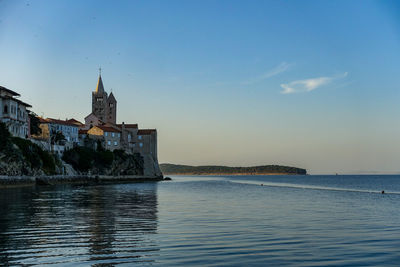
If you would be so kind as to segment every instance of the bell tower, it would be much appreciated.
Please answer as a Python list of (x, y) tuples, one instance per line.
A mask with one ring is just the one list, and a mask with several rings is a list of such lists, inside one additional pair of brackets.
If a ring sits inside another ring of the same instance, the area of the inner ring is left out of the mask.
[(111, 92), (107, 100), (107, 122), (109, 122), (115, 124), (116, 124), (116, 116), (117, 106), (117, 102), (112, 92)]
[(107, 104), (108, 96), (104, 89), (104, 88), (101, 76), (101, 67), (99, 70), (99, 76), (97, 85), (96, 89), (92, 94), (92, 113), (97, 117), (104, 122), (108, 122), (107, 113)]

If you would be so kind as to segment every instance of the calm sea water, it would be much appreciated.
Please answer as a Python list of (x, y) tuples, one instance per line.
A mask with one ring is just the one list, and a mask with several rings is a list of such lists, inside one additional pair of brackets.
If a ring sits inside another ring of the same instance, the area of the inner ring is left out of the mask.
[(192, 177), (174, 177), (172, 182), (86, 186), (62, 186), (8, 189), (0, 189), (0, 265), (32, 266), (36, 265), (73, 266), (142, 266), (354, 266), (400, 266), (400, 176), (270, 176)]

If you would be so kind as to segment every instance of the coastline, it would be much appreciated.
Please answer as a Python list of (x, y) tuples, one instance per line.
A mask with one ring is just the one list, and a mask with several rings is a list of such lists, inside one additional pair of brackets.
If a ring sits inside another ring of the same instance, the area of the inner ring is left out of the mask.
[(273, 175), (292, 175), (297, 176), (295, 175), (301, 176), (306, 174), (287, 173), (201, 173), (189, 172), (187, 173), (162, 173), (165, 175), (175, 175), (179, 176), (188, 175), (210, 176), (227, 176), (225, 175), (234, 176), (254, 176)]
[(41, 175), (43, 176), (0, 176), (0, 189), (3, 188), (21, 187), (41, 185), (73, 184), (92, 185), (99, 184), (128, 183), (151, 182), (156, 182), (164, 180), (163, 176), (155, 176), (133, 175), (112, 176), (100, 175), (76, 175), (72, 176), (66, 175), (59, 175), (47, 176)]

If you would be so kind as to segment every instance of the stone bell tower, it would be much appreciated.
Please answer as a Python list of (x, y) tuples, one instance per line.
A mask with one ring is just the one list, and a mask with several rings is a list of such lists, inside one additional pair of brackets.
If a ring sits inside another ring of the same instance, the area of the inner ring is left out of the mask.
[(101, 75), (101, 67), (99, 70), (99, 76), (97, 85), (96, 89), (92, 94), (92, 113), (103, 122), (108, 123), (116, 124), (116, 120), (117, 102), (113, 94), (108, 95), (104, 88)]

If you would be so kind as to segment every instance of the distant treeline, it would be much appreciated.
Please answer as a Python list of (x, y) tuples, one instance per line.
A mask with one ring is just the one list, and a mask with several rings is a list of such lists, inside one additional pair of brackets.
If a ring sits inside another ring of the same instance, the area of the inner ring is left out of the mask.
[(163, 174), (187, 174), (196, 175), (219, 174), (236, 174), (251, 175), (274, 174), (287, 174), (306, 175), (307, 171), (304, 169), (293, 167), (288, 166), (272, 165), (268, 165), (249, 167), (239, 167), (217, 166), (198, 166), (178, 165), (165, 163), (160, 165)]

